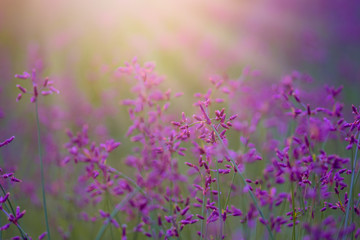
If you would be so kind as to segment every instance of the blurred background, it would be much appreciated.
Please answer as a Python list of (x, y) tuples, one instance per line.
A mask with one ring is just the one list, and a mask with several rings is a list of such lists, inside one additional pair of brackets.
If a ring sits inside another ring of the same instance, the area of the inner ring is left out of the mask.
[[(112, 74), (117, 67), (137, 55), (140, 61), (155, 61), (159, 72), (167, 76), (167, 80), (174, 88), (183, 89), (201, 87), (209, 74), (228, 75), (232, 78), (237, 78), (245, 66), (257, 69), (267, 76), (278, 78), (294, 70), (310, 74), (317, 82), (350, 85), (359, 82), (360, 30), (360, 4), (355, 1), (349, 1), (345, 4), (341, 1), (311, 1), (291, 2), (283, 0), (261, 1), (238, 1), (234, 0), (214, 1), (197, 0), (173, 1), (155, 0), (150, 2), (110, 0), (103, 1), (85, 0), (46, 1), (42, 0), (18, 1), (2, 0), (0, 4), (0, 37), (1, 81), (6, 83), (13, 80), (13, 74), (32, 68), (38, 58), (43, 60), (47, 75), (62, 78), (61, 82), (65, 82), (64, 78), (72, 78), (71, 87), (80, 87), (87, 97), (92, 98), (98, 94), (90, 91), (89, 83), (101, 86), (107, 73)], [(59, 83), (62, 88), (69, 87), (67, 83)]]
[(213, 1), (197, 0), (173, 1), (155, 0), (150, 2), (109, 0), (99, 2), (94, 0), (58, 1), (54, 0), (48, 1), (41, 0), (19, 1), (2, 0), (0, 4), (1, 67), (2, 79), (12, 78), (14, 72), (22, 71), (36, 62), (31, 57), (36, 53), (43, 59), (48, 73), (54, 76), (62, 76), (67, 74), (76, 79), (75, 84), (85, 84), (91, 80), (96, 81), (98, 77), (90, 76), (97, 71), (101, 73), (114, 71), (114, 67), (118, 66), (136, 56), (142, 61), (155, 61), (159, 71), (168, 77), (168, 80), (178, 88), (185, 88), (186, 82), (199, 83), (211, 73), (228, 74), (232, 77), (238, 77), (244, 65), (255, 68), (269, 75), (279, 76), (295, 69), (310, 74), (318, 81), (351, 83), (359, 80), (359, 57), (360, 23), (360, 8), (357, 1), (349, 1), (345, 4), (341, 1), (312, 1), (290, 2), (283, 0), (261, 1)]
[[(39, 190), (36, 186), (39, 180), (38, 162), (36, 148), (31, 142), (36, 142), (34, 107), (26, 96), (19, 104), (15, 100), (19, 91), (15, 86), (22, 81), (13, 78), (15, 74), (35, 68), (54, 81), (61, 94), (41, 99), (40, 106), (40, 118), (43, 129), (43, 141), (47, 143), (45, 157), (49, 165), (61, 165), (63, 145), (66, 141), (65, 128), (78, 129), (87, 122), (97, 139), (106, 139), (110, 136), (126, 144), (125, 135), (129, 122), (125, 109), (119, 105), (119, 101), (130, 96), (131, 82), (121, 82), (116, 76), (116, 69), (136, 56), (141, 63), (150, 61), (156, 63), (157, 73), (165, 76), (164, 89), (171, 88), (173, 92), (185, 92), (180, 105), (183, 112), (190, 111), (194, 92), (205, 92), (209, 86), (208, 77), (213, 74), (232, 79), (239, 78), (245, 67), (258, 71), (266, 81), (278, 81), (295, 70), (308, 75), (312, 78), (314, 87), (325, 85), (344, 86), (343, 99), (345, 103), (359, 105), (360, 67), (360, 1), (321, 0), (317, 1), (255, 0), (226, 0), (222, 1), (188, 0), (177, 1), (159, 0), (148, 1), (134, 0), (129, 1), (119, 0), (0, 0), (0, 140), (16, 135), (16, 141), (0, 152), (2, 163), (5, 169), (15, 171), (20, 179), (32, 179), (24, 182), (18, 200), (26, 207), (30, 199), (39, 209), (28, 208), (28, 215), (36, 217), (41, 210)], [(64, 195), (64, 183), (55, 180), (65, 174), (56, 168), (49, 168), (49, 173), (54, 179), (46, 186), (54, 197)], [(28, 228), (36, 229), (35, 233), (40, 234), (44, 229), (35, 222), (28, 222)], [(55, 207), (55, 211), (64, 211)]]

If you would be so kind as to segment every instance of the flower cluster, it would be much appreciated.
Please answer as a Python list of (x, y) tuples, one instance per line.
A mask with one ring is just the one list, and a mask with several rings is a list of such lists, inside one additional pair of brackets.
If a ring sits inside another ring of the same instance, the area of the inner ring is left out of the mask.
[(36, 69), (33, 69), (31, 73), (25, 72), (22, 74), (16, 74), (15, 77), (16, 78), (23, 80), (27, 80), (27, 79), (31, 80), (32, 83), (32, 87), (31, 91), (17, 83), (16, 87), (22, 92), (17, 95), (16, 101), (20, 100), (24, 94), (30, 94), (31, 96), (31, 102), (36, 102), (37, 99), (39, 95), (45, 96), (48, 95), (55, 93), (59, 94), (59, 90), (58, 90), (54, 87), (53, 86), (53, 81), (49, 80), (47, 76), (41, 83), (41, 79), (38, 77)]
[[(156, 239), (190, 238), (209, 239), (242, 239), (257, 238), (256, 231), (269, 239), (287, 238), (328, 239), (359, 237), (360, 197), (358, 187), (359, 167), (357, 162), (360, 137), (360, 110), (352, 105), (353, 121), (347, 121), (346, 106), (340, 101), (343, 87), (312, 88), (309, 76), (295, 71), (276, 82), (264, 80), (258, 73), (246, 69), (238, 80), (215, 75), (210, 77), (210, 88), (204, 93), (196, 93), (193, 109), (181, 109), (181, 115), (172, 111), (172, 104), (181, 94), (162, 89), (163, 78), (156, 73), (154, 64), (148, 62), (142, 66), (135, 60), (118, 69), (116, 75), (122, 83), (129, 78), (133, 85), (132, 92), (136, 97), (121, 100), (121, 106), (127, 108), (131, 123), (121, 143), (113, 139), (97, 142), (91, 135), (91, 128), (85, 124), (79, 132), (66, 131), (69, 141), (64, 145), (67, 153), (60, 165), (72, 189), (64, 194), (66, 201), (76, 205), (79, 210), (66, 232), (59, 226), (59, 233), (67, 240), (74, 229), (73, 223), (81, 220), (89, 224), (98, 224), (99, 228), (96, 240), (107, 234), (106, 229), (117, 228), (122, 239), (139, 236)], [(5, 229), (13, 224), (19, 227), (19, 219), (25, 214), (18, 209), (12, 213), (2, 209), (8, 216), (9, 223), (0, 229)], [(46, 79), (41, 90), (34, 84), (32, 102), (36, 101), (39, 91), (55, 91)], [(20, 182), (12, 173), (3, 173), (2, 178), (8, 178), (13, 182)], [(113, 161), (111, 156), (122, 155), (122, 161)], [(10, 193), (5, 193), (0, 202), (6, 203)], [(17, 78), (29, 79), (31, 74), (25, 73)], [(10, 138), (0, 145), (5, 146), (14, 139)], [(73, 178), (78, 179), (74, 185), (70, 183)], [(33, 72), (32, 81), (37, 78)], [(23, 93), (28, 92), (19, 86)]]
[[(19, 221), (22, 219), (26, 212), (26, 210), (21, 211), (19, 206), (16, 207), (16, 210), (14, 210), (12, 203), (10, 199), (10, 192), (6, 192), (4, 188), (4, 184), (10, 179), (11, 182), (16, 183), (23, 182), (14, 176), (14, 173), (5, 173), (0, 167), (0, 173), (2, 174), (0, 177), (1, 181), (0, 185), (1, 191), (2, 196), (0, 196), (0, 210), (6, 215), (8, 222), (0, 227), (0, 231), (4, 231), (10, 228), (11, 225), (15, 225), (18, 229), (21, 236), (16, 236), (11, 239), (21, 239), (30, 240), (32, 239), (24, 230), (21, 226)], [(0, 144), (0, 148), (12, 142), (16, 138), (13, 136), (1, 143)], [(46, 235), (46, 232), (39, 236), (39, 240), (43, 239)]]

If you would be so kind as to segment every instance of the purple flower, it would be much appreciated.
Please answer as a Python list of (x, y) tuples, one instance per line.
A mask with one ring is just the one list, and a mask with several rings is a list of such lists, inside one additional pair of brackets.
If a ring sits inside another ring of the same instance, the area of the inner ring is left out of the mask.
[(5, 140), (4, 142), (0, 142), (0, 147), (2, 147), (9, 144), (10, 143), (15, 139), (15, 136), (14, 136), (10, 137), (10, 138)]

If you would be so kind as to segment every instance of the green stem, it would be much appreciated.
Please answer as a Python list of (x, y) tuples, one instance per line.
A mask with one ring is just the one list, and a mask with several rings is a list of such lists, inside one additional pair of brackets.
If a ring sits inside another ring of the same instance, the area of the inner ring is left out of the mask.
[(205, 207), (205, 194), (203, 194), (202, 205), (201, 216), (205, 218), (205, 219), (200, 220), (202, 221), (201, 224), (201, 236), (200, 240), (204, 239), (203, 238), (203, 232), (205, 220), (206, 218), (204, 217)]
[[(233, 186), (236, 174), (234, 170), (231, 183), (229, 191), (224, 205), (224, 211), (226, 211), (230, 197), (232, 189), (232, 184)], [(224, 222), (224, 230), (222, 231), (226, 232), (226, 222)], [(231, 229), (229, 226), (229, 234), (231, 237)]]
[[(177, 238), (179, 240), (181, 239), (181, 235), (177, 225), (176, 222), (173, 217), (174, 217), (174, 204), (172, 200), (172, 192), (174, 187), (173, 182), (174, 181), (170, 181), (170, 191), (169, 204), (171, 216), (172, 218), (171, 223), (176, 230), (179, 235)], [(171, 153), (170, 158), (170, 175), (174, 176), (173, 175), (173, 158)]]
[(222, 239), (222, 231), (223, 223), (222, 219), (221, 202), (221, 198), (220, 187), (219, 180), (220, 182), (219, 174), (218, 161), (219, 160), (215, 159), (216, 164), (217, 176), (217, 183), (218, 199), (218, 205), (219, 217), (220, 233), (220, 238), (218, 239)]
[[(111, 198), (111, 196), (108, 190), (106, 191), (108, 202), (108, 210), (106, 211), (110, 211), (110, 206), (114, 206), (115, 205)], [(120, 219), (119, 220), (118, 216), (116, 216), (116, 220), (118, 221), (119, 225), (122, 225), (122, 223)]]
[[(132, 179), (119, 171), (114, 168), (113, 169), (111, 166), (110, 171), (114, 172), (125, 179), (132, 183), (137, 190), (137, 191), (141, 193), (149, 200), (151, 200), (152, 203), (153, 201), (153, 199), (150, 199), (150, 198), (146, 192)], [(153, 227), (154, 230), (155, 228), (159, 229), (160, 228), (156, 225), (154, 217), (152, 213), (152, 217), (150, 217), (152, 227)], [(155, 235), (153, 238), (155, 239)]]
[(293, 182), (291, 182), (291, 188), (292, 200), (292, 204), (293, 220), (292, 236), (292, 239), (294, 240), (296, 239), (295, 230), (296, 216), (295, 201), (294, 197), (295, 197), (294, 191)]
[[(14, 216), (16, 215), (14, 209), (10, 200), (9, 199), (8, 197), (7, 201), (10, 207), (10, 209), (9, 208), (6, 203), (5, 206), (6, 207), (9, 212), (10, 210), (11, 208), (11, 211)], [(22, 237), (22, 239), (26, 239), (25, 236), (27, 236), (28, 236), (25, 232), (25, 235), (24, 234), (22, 230), (19, 226), (21, 225), (19, 224), (17, 225), (15, 226), (17, 226)], [(0, 187), (2, 191), (4, 196), (6, 195), (6, 192), (1, 184), (0, 183)], [(0, 231), (1, 234), (3, 232), (1, 231)]]
[[(107, 206), (107, 211), (110, 212), (110, 204), (109, 195), (108, 191), (106, 191), (106, 195), (107, 201), (106, 200), (107, 204), (106, 204)], [(113, 228), (114, 227), (110, 226), (110, 232), (111, 238), (112, 240), (114, 239), (113, 232)], [(118, 222), (121, 227), (121, 222), (118, 221), (118, 219), (116, 219)]]
[(125, 204), (126, 204), (126, 202), (132, 198), (138, 191), (134, 191), (121, 201), (115, 208), (110, 215), (106, 222), (103, 224), (95, 238), (96, 240), (100, 240), (102, 237), (107, 227), (111, 221)]
[(232, 181), (230, 187), (227, 197), (224, 207), (224, 210), (226, 210), (230, 197), (232, 189), (232, 185), (234, 184), (234, 180), (235, 180), (236, 173), (234, 172), (232, 177)]
[(47, 239), (50, 240), (51, 240), (50, 230), (48, 221), (47, 206), (46, 201), (45, 188), (44, 171), (42, 155), (41, 148), (40, 128), (39, 119), (38, 108), (38, 104), (37, 99), (35, 103), (36, 109), (36, 122), (37, 126), (38, 144), (38, 149), (40, 161), (41, 174), (41, 178), (42, 196), (43, 204), (45, 221), (46, 225), (47, 235)]
[[(29, 236), (27, 234), (18, 223), (16, 224), (15, 224), (21, 233), (22, 237), (24, 235)], [(3, 209), (2, 210), (9, 219), (9, 217), (10, 215)], [(23, 239), (28, 239), (25, 237), (23, 237)]]
[(146, 192), (132, 179), (126, 175), (119, 171), (114, 168), (112, 168), (111, 166), (110, 171), (114, 172), (123, 178), (127, 180), (133, 184), (136, 189), (140, 192), (147, 198), (148, 198), (148, 196)]
[[(8, 197), (7, 201), (10, 207), (10, 209), (7, 209), (9, 212), (11, 208), (11, 213), (12, 212), (14, 216), (16, 215), (13, 207)], [(1, 184), (0, 183), (0, 187), (3, 193), (3, 196), (7, 195), (6, 194), (6, 192)]]
[[(138, 231), (135, 231), (133, 236), (133, 240), (137, 240), (138, 235)], [(138, 214), (137, 223), (135, 226), (138, 226), (140, 222), (141, 219), (140, 214)]]
[[(236, 169), (238, 174), (241, 178), (242, 182), (246, 185), (248, 185), (245, 178), (238, 167), (235, 161), (230, 154), (222, 139), (220, 135), (216, 129), (212, 124), (211, 126), (213, 130), (217, 136), (221, 144), (227, 153), (232, 163)], [(249, 190), (250, 197), (251, 197), (255, 206), (262, 218), (266, 221), (266, 219), (262, 211), (259, 206), (257, 201), (252, 191)], [(273, 235), (269, 226), (269, 224), (265, 224), (266, 227), (270, 237), (270, 239), (274, 240), (274, 239)]]
[[(346, 214), (345, 218), (344, 229), (347, 227), (349, 214), (350, 210), (350, 207), (353, 201), (353, 194), (355, 174), (357, 160), (358, 148), (358, 144), (360, 140), (360, 134), (358, 134), (358, 137), (356, 145), (356, 149), (355, 156), (353, 159), (352, 172), (351, 176), (350, 193), (348, 197), (349, 197), (348, 203), (346, 209)], [(343, 238), (343, 240), (347, 239), (346, 238), (346, 234)]]

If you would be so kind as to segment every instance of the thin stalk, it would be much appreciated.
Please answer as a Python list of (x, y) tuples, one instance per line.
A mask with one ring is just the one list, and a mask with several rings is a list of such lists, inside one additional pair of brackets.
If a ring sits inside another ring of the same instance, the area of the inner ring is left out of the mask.
[[(342, 231), (341, 227), (340, 229), (339, 227), (337, 235), (337, 239), (340, 239), (340, 235)], [(344, 221), (345, 220), (343, 216), (341, 222), (340, 226), (342, 226), (344, 222)]]
[(114, 209), (107, 220), (102, 226), (98, 232), (95, 239), (98, 240), (100, 240), (102, 237), (107, 227), (111, 221), (125, 204), (126, 204), (126, 202), (132, 198), (138, 191), (134, 191), (121, 201)]
[[(230, 154), (223, 141), (220, 135), (216, 129), (212, 124), (211, 126), (213, 130), (217, 136), (221, 144), (225, 150), (232, 163), (236, 169), (238, 174), (241, 178), (242, 182), (246, 185), (248, 185), (245, 179), (245, 178), (238, 167), (235, 161)], [(253, 202), (261, 217), (266, 221), (266, 219), (262, 211), (259, 206), (257, 201), (252, 191), (249, 190), (250, 197), (252, 198)], [(270, 239), (274, 240), (274, 238), (271, 230), (268, 224), (266, 224), (266, 227), (270, 237)]]
[[(5, 202), (5, 206), (10, 213), (10, 209), (12, 210), (11, 211), (14, 216), (16, 215), (15, 212), (15, 211), (12, 205), (10, 200), (9, 199), (8, 197), (7, 201), (10, 207), (10, 208), (9, 210), (9, 208)], [(15, 225), (17, 226), (22, 237), (22, 239), (27, 239), (24, 237), (28, 235), (25, 232), (25, 236), (19, 226), (21, 225), (19, 224)], [(2, 191), (4, 196), (6, 195), (6, 192), (1, 184), (0, 183), (0, 187)], [(1, 234), (3, 232), (1, 231), (0, 231)]]
[[(226, 211), (230, 197), (232, 189), (232, 184), (233, 186), (234, 182), (236, 174), (234, 171), (233, 174), (232, 179), (229, 191), (227, 197), (225, 201), (224, 208), (223, 206), (224, 211)], [(226, 224), (224, 221), (224, 231), (225, 233)], [(230, 232), (230, 227), (229, 230)]]
[[(158, 226), (157, 224), (152, 224), (152, 235), (153, 239), (157, 240), (158, 239), (157, 230), (160, 231)], [(150, 213), (151, 218), (149, 219), (156, 219), (156, 214), (155, 210), (152, 210)], [(153, 223), (153, 221), (151, 222)]]
[(299, 189), (300, 193), (300, 195), (299, 193), (300, 197), (299, 201), (301, 209), (303, 209), (304, 212), (305, 210), (305, 203), (304, 198), (306, 191), (307, 186), (305, 186), (305, 188), (302, 192), (301, 188)]
[[(174, 214), (174, 205), (172, 201), (172, 197), (173, 185), (173, 181), (170, 181), (170, 196), (169, 201), (170, 211), (172, 219), (171, 223), (172, 223), (176, 230), (179, 236), (176, 238), (179, 240), (181, 239), (181, 234), (176, 223), (175, 219), (173, 218)], [(173, 176), (173, 158), (171, 153), (170, 158), (171, 158), (170, 165), (170, 175)]]
[[(107, 202), (106, 200), (107, 204), (106, 204), (107, 206), (107, 211), (110, 212), (110, 205), (109, 194), (107, 191), (106, 194)], [(114, 239), (113, 232), (113, 228), (114, 227), (110, 226), (110, 232), (111, 238), (112, 240)], [(121, 225), (121, 222), (118, 223)]]
[[(138, 235), (138, 231), (135, 231), (133, 236), (133, 240), (137, 240)], [(138, 214), (137, 223), (135, 226), (138, 226), (140, 222), (141, 218), (140, 219), (140, 214)]]
[[(127, 180), (131, 183), (133, 184), (137, 191), (141, 193), (149, 200), (151, 200), (152, 203), (153, 201), (153, 200), (149, 198), (149, 197), (145, 191), (132, 179), (126, 175), (122, 173), (114, 168), (111, 168), (110, 170), (115, 173)], [(159, 229), (159, 227), (154, 223), (155, 219), (153, 213), (151, 218), (150, 216), (150, 219), (154, 230), (155, 228)], [(152, 237), (155, 239), (155, 236)], [(155, 235), (154, 232), (153, 235)], [(171, 183), (172, 185), (172, 182)]]
[[(255, 239), (259, 239), (257, 237), (258, 230), (257, 232), (257, 224), (258, 226), (257, 222), (255, 222), (254, 231), (252, 232), (255, 232)], [(253, 234), (253, 236), (254, 236), (254, 235)]]
[(232, 189), (231, 187), (234, 183), (235, 178), (236, 174), (234, 171), (232, 178), (232, 180), (228, 194), (225, 202), (224, 209), (225, 210), (226, 210), (230, 197)]
[(220, 192), (219, 175), (218, 160), (216, 159), (215, 158), (217, 173), (217, 183), (218, 199), (218, 206), (219, 216), (220, 234), (220, 238), (218, 239), (222, 239), (222, 228), (223, 223), (222, 219), (221, 202), (221, 196)]
[(120, 176), (124, 178), (133, 184), (135, 188), (147, 198), (148, 198), (148, 196), (146, 192), (132, 179), (126, 175), (119, 171), (114, 168), (109, 169), (114, 172)]
[(293, 182), (291, 182), (291, 188), (292, 200), (292, 204), (293, 218), (293, 222), (292, 235), (292, 239), (295, 240), (296, 238), (295, 232), (296, 228), (295, 230), (296, 216), (295, 201), (294, 196), (295, 198), (294, 194), (295, 196), (294, 191)]
[[(107, 211), (109, 212), (110, 210), (110, 206), (114, 206), (114, 204), (111, 198), (111, 196), (108, 190), (106, 192), (106, 197), (108, 200), (107, 207), (108, 207)], [(119, 225), (122, 225), (121, 221), (118, 217), (117, 215), (116, 217), (117, 222), (118, 220)]]
[(356, 176), (355, 180), (354, 185), (356, 185), (360, 175), (360, 171), (358, 171), (356, 175)]
[[(355, 171), (357, 160), (358, 148), (358, 144), (360, 140), (360, 134), (358, 134), (358, 138), (357, 140), (356, 147), (355, 156), (353, 160), (352, 170), (351, 179), (350, 189), (349, 200), (346, 209), (345, 221), (344, 225), (344, 229), (347, 227), (349, 214), (350, 210), (350, 207), (353, 201), (353, 191), (354, 187)], [(344, 236), (343, 239), (344, 240), (346, 239), (346, 236)]]
[[(27, 234), (18, 223), (16, 224), (15, 224), (18, 228), (22, 235), (25, 234), (23, 235), (29, 236)], [(9, 219), (10, 216), (3, 208), (2, 210)], [(22, 238), (25, 239), (27, 238)]]
[(203, 232), (205, 220), (207, 218), (204, 217), (205, 207), (205, 194), (203, 194), (203, 198), (202, 201), (203, 199), (202, 205), (201, 216), (205, 218), (205, 219), (201, 219), (202, 223), (201, 221), (201, 236), (200, 240), (204, 239), (203, 238)]
[[(228, 231), (227, 229), (228, 233), (228, 236), (232, 236), (233, 235), (231, 229), (231, 225), (229, 221), (228, 221), (223, 224), (226, 225), (227, 223), (228, 229), (227, 227)], [(225, 233), (225, 229), (224, 227), (224, 231)]]
[[(9, 212), (11, 208), (11, 213), (12, 212), (14, 216), (16, 215), (13, 207), (8, 197), (7, 201), (10, 207), (10, 209), (8, 209)], [(1, 184), (0, 183), (0, 187), (2, 191), (4, 196), (6, 195), (6, 192)]]
[(43, 204), (45, 221), (46, 225), (47, 235), (47, 239), (50, 240), (51, 240), (50, 230), (48, 221), (47, 206), (46, 201), (45, 188), (44, 171), (42, 155), (41, 148), (40, 128), (39, 119), (38, 108), (38, 104), (37, 99), (35, 103), (36, 109), (36, 122), (37, 126), (38, 144), (38, 149), (40, 161), (41, 174), (41, 178), (42, 196)]

